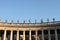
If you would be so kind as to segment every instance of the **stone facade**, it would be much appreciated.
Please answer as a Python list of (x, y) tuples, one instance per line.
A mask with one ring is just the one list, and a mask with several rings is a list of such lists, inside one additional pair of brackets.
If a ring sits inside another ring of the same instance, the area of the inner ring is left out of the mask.
[[(7, 21), (5, 22), (0, 22), (0, 40), (60, 40), (60, 21), (47, 22), (37, 23), (24, 23), (26, 22), (22, 23), (13, 23), (13, 20), (12, 23), (8, 23)], [(18, 22), (19, 22), (19, 21), (18, 20)]]

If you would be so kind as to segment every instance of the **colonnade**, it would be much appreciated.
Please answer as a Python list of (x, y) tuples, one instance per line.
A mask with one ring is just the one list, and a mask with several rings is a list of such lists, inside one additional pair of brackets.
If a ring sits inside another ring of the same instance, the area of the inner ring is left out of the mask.
[[(19, 35), (20, 36), (20, 31), (16, 31), (16, 39), (13, 39), (13, 35), (15, 34), (13, 33), (15, 31), (11, 30), (11, 31), (9, 30), (10, 31), (10, 34), (9, 35), (10, 35), (10, 39), (9, 40), (52, 40), (51, 38), (53, 37), (51, 37), (52, 34), (51, 33), (50, 30), (47, 30), (48, 31), (48, 34), (47, 33), (48, 36), (47, 39), (44, 38), (45, 37), (44, 30), (39, 30), (39, 31), (38, 30), (34, 30), (32, 31), (32, 30), (27, 31), (29, 37), (26, 38), (26, 31), (22, 31), (23, 33), (22, 34), (23, 34), (22, 39), (20, 39)], [(2, 34), (3, 35), (3, 39), (0, 39), (0, 40), (8, 40), (8, 39), (6, 39), (7, 33), (8, 30), (3, 30), (4, 31), (4, 34)], [(54, 33), (55, 40), (58, 40), (58, 34), (57, 34), (57, 30), (56, 29), (54, 30), (55, 33)], [(34, 34), (35, 39), (32, 38), (32, 35)], [(41, 31), (41, 34), (40, 34), (40, 31)], [(41, 36), (39, 37), (39, 35)], [(34, 33), (33, 32), (34, 31)], [(1, 33), (1, 32), (0, 33)], [(33, 34), (32, 33), (33, 33)], [(35, 34), (34, 33), (35, 33)], [(28, 38), (28, 39), (27, 39)]]

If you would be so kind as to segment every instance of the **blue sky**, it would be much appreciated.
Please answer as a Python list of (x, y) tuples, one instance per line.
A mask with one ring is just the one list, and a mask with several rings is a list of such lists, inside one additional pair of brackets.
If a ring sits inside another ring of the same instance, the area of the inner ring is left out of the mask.
[(60, 0), (0, 0), (0, 18), (4, 21), (6, 19), (8, 19), (8, 21), (15, 20), (13, 21), (17, 22), (15, 21), (19, 19), (22, 23), (23, 20), (26, 20), (26, 22), (30, 19), (33, 23), (36, 18), (39, 23), (41, 18), (42, 19), (43, 19), (45, 22), (47, 18), (51, 19), (49, 20), (52, 21), (52, 18), (56, 18), (56, 20), (60, 20)]

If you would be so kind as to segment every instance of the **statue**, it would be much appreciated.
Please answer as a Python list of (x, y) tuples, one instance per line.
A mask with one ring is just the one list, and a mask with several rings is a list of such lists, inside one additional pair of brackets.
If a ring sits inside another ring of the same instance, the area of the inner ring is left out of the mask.
[(55, 22), (55, 18), (53, 18), (53, 22)]
[(37, 23), (37, 20), (35, 18), (35, 23)]
[(43, 23), (43, 19), (41, 19), (41, 23)]
[(11, 24), (12, 23), (15, 21), (11, 20)]
[(47, 22), (49, 22), (49, 19), (47, 17)]
[(25, 23), (25, 20), (22, 22)]
[(6, 18), (5, 22), (7, 23), (8, 21)]
[(18, 23), (21, 21), (17, 20), (17, 24)]
[(31, 23), (31, 20), (29, 20), (29, 23)]
[(1, 18), (0, 21), (1, 22), (2, 22)]

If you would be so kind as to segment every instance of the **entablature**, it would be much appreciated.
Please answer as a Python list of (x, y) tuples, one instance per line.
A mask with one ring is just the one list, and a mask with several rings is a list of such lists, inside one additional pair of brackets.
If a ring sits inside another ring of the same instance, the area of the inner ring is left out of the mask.
[(55, 21), (57, 22), (50, 22), (46, 23), (48, 22), (40, 23), (10, 23), (0, 22), (0, 26), (3, 27), (54, 27), (52, 26), (56, 27), (54, 26), (60, 26), (60, 21)]

